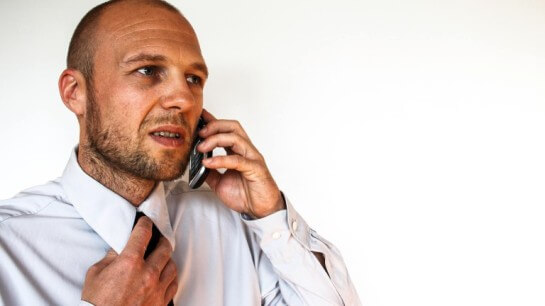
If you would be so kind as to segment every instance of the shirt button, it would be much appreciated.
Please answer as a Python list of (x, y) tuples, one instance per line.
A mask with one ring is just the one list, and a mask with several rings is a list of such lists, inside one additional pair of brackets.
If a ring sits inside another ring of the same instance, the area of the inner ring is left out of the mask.
[(297, 221), (293, 221), (292, 223), (292, 227), (293, 231), (296, 231), (298, 226), (298, 225)]
[(281, 237), (281, 233), (279, 232), (275, 232), (272, 234), (272, 238), (275, 239), (279, 239)]

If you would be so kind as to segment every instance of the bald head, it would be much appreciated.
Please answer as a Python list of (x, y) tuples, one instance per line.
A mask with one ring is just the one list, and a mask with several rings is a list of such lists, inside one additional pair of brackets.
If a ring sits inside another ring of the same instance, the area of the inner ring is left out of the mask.
[(74, 32), (70, 42), (67, 58), (67, 68), (74, 69), (80, 71), (88, 82), (92, 82), (93, 76), (94, 55), (96, 51), (96, 47), (98, 43), (97, 36), (100, 18), (107, 11), (111, 9), (118, 4), (143, 5), (162, 8), (180, 15), (181, 18), (185, 19), (178, 9), (167, 2), (162, 0), (112, 0), (96, 6), (92, 9), (81, 19)]

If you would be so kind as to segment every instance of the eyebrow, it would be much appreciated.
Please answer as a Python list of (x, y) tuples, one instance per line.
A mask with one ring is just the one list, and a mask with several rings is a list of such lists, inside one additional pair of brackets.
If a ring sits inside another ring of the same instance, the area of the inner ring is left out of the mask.
[[(121, 65), (127, 65), (139, 62), (167, 62), (167, 58), (165, 56), (157, 54), (140, 53), (126, 59), (122, 61)], [(207, 78), (209, 74), (207, 67), (204, 63), (195, 62), (189, 65), (192, 69), (199, 70), (204, 73)]]
[(199, 63), (198, 62), (190, 64), (190, 68), (191, 67), (196, 70), (199, 70), (203, 72), (206, 78), (208, 78), (209, 74), (207, 67), (204, 63)]
[(122, 64), (124, 65), (131, 64), (136, 62), (149, 61), (161, 61), (166, 62), (167, 60), (165, 56), (145, 53), (140, 53), (123, 60)]

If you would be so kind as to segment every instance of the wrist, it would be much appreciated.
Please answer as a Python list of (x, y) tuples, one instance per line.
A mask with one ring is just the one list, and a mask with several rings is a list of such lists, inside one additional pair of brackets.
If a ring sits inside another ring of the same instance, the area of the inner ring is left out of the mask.
[(277, 199), (273, 205), (266, 209), (258, 211), (253, 211), (245, 213), (255, 219), (258, 219), (266, 217), (272, 214), (282, 210), (286, 209), (284, 198), (281, 192), (279, 190)]

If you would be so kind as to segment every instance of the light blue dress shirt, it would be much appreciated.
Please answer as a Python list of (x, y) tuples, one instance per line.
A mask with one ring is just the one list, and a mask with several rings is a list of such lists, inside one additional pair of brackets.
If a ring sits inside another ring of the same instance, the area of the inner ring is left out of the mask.
[[(136, 210), (144, 212), (151, 219), (174, 248), (172, 257), (178, 268), (179, 287), (174, 299), (174, 305), (223, 305), (244, 306), (267, 305), (361, 305), (340, 253), (336, 248), (309, 227), (286, 198), (287, 209), (257, 220), (247, 220), (238, 213), (229, 209), (208, 189), (190, 190), (185, 181), (160, 182), (145, 201), (137, 208), (86, 174), (80, 167), (74, 150), (62, 176), (46, 184), (28, 189), (7, 200), (0, 201), (0, 305), (77, 305), (80, 301), (84, 278), (89, 267), (103, 258), (110, 247), (118, 253), (123, 250), (131, 233)], [(327, 273), (321, 266), (311, 251), (325, 254)]]

